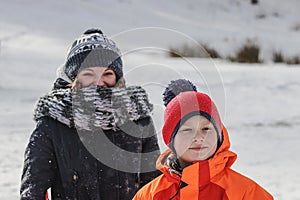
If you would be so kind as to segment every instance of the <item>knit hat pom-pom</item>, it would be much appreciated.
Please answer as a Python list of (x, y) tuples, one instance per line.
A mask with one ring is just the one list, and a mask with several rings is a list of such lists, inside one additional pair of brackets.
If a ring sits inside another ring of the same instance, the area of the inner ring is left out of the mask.
[(82, 34), (84, 34), (89, 35), (87, 34), (92, 34), (96, 33), (103, 34), (103, 32), (99, 29), (92, 28), (87, 30)]
[(176, 80), (172, 80), (171, 82), (166, 88), (163, 94), (163, 98), (164, 104), (166, 107), (170, 101), (175, 97), (182, 92), (190, 91), (194, 91), (197, 92), (197, 88), (196, 87), (193, 83), (188, 80), (184, 79), (178, 79)]

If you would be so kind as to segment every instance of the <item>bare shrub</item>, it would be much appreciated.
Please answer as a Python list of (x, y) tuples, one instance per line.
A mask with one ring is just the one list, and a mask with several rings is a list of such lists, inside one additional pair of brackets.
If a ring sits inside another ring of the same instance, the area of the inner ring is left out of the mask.
[(286, 63), (290, 65), (296, 65), (300, 64), (300, 57), (298, 56), (293, 56), (295, 57), (287, 58), (285, 61)]
[(229, 60), (233, 62), (248, 63), (260, 63), (262, 62), (259, 58), (260, 49), (258, 45), (254, 44), (255, 43), (250, 40), (248, 40), (247, 43), (242, 46), (238, 51), (235, 57), (228, 57)]
[(273, 62), (278, 63), (283, 63), (284, 62), (284, 58), (281, 52), (274, 52), (273, 55), (273, 60), (272, 58)]
[(214, 49), (210, 47), (207, 46), (209, 45), (192, 45), (184, 44), (178, 47), (170, 47), (169, 50), (169, 56), (172, 57), (192, 57), (209, 58), (207, 57), (216, 58), (220, 58), (220, 56), (218, 52)]

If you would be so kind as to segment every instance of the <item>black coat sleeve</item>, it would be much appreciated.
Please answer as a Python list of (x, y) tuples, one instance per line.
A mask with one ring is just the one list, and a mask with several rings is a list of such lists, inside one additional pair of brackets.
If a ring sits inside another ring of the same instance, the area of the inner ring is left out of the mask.
[(51, 133), (51, 128), (48, 123), (47, 118), (43, 118), (43, 119), (39, 121), (36, 128), (33, 132), (31, 136), (27, 147), (25, 151), (25, 155), (23, 171), (21, 179), (21, 185), (20, 192), (21, 200), (34, 199), (45, 199), (45, 195), (48, 188), (50, 188), (54, 178), (54, 172), (56, 168), (56, 161), (53, 149), (53, 146), (50, 131)]
[(141, 187), (149, 182), (161, 174), (161, 172), (160, 171), (156, 169), (156, 161), (160, 154), (160, 150), (159, 148), (156, 130), (155, 130), (152, 119), (149, 117), (141, 121), (141, 131), (143, 136), (142, 143), (142, 150), (141, 167), (141, 171), (144, 172), (140, 174), (140, 187)]

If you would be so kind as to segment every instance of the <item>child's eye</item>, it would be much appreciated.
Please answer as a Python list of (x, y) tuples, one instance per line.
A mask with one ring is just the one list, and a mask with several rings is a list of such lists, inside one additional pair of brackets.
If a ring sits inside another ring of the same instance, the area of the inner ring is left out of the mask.
[(210, 129), (210, 127), (205, 127), (201, 129), (204, 131), (209, 131)]
[(193, 130), (190, 128), (186, 128), (179, 131), (183, 132), (191, 132)]

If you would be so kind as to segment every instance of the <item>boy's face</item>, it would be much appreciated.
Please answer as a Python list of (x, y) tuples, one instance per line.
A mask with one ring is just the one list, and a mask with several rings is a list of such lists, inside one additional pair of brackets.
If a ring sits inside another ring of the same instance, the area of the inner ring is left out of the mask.
[(174, 139), (174, 147), (176, 151), (181, 167), (185, 167), (191, 164), (196, 161), (205, 160), (211, 157), (215, 152), (217, 148), (217, 133), (212, 123), (206, 118), (202, 116), (198, 115), (190, 118), (182, 124), (177, 133)]

